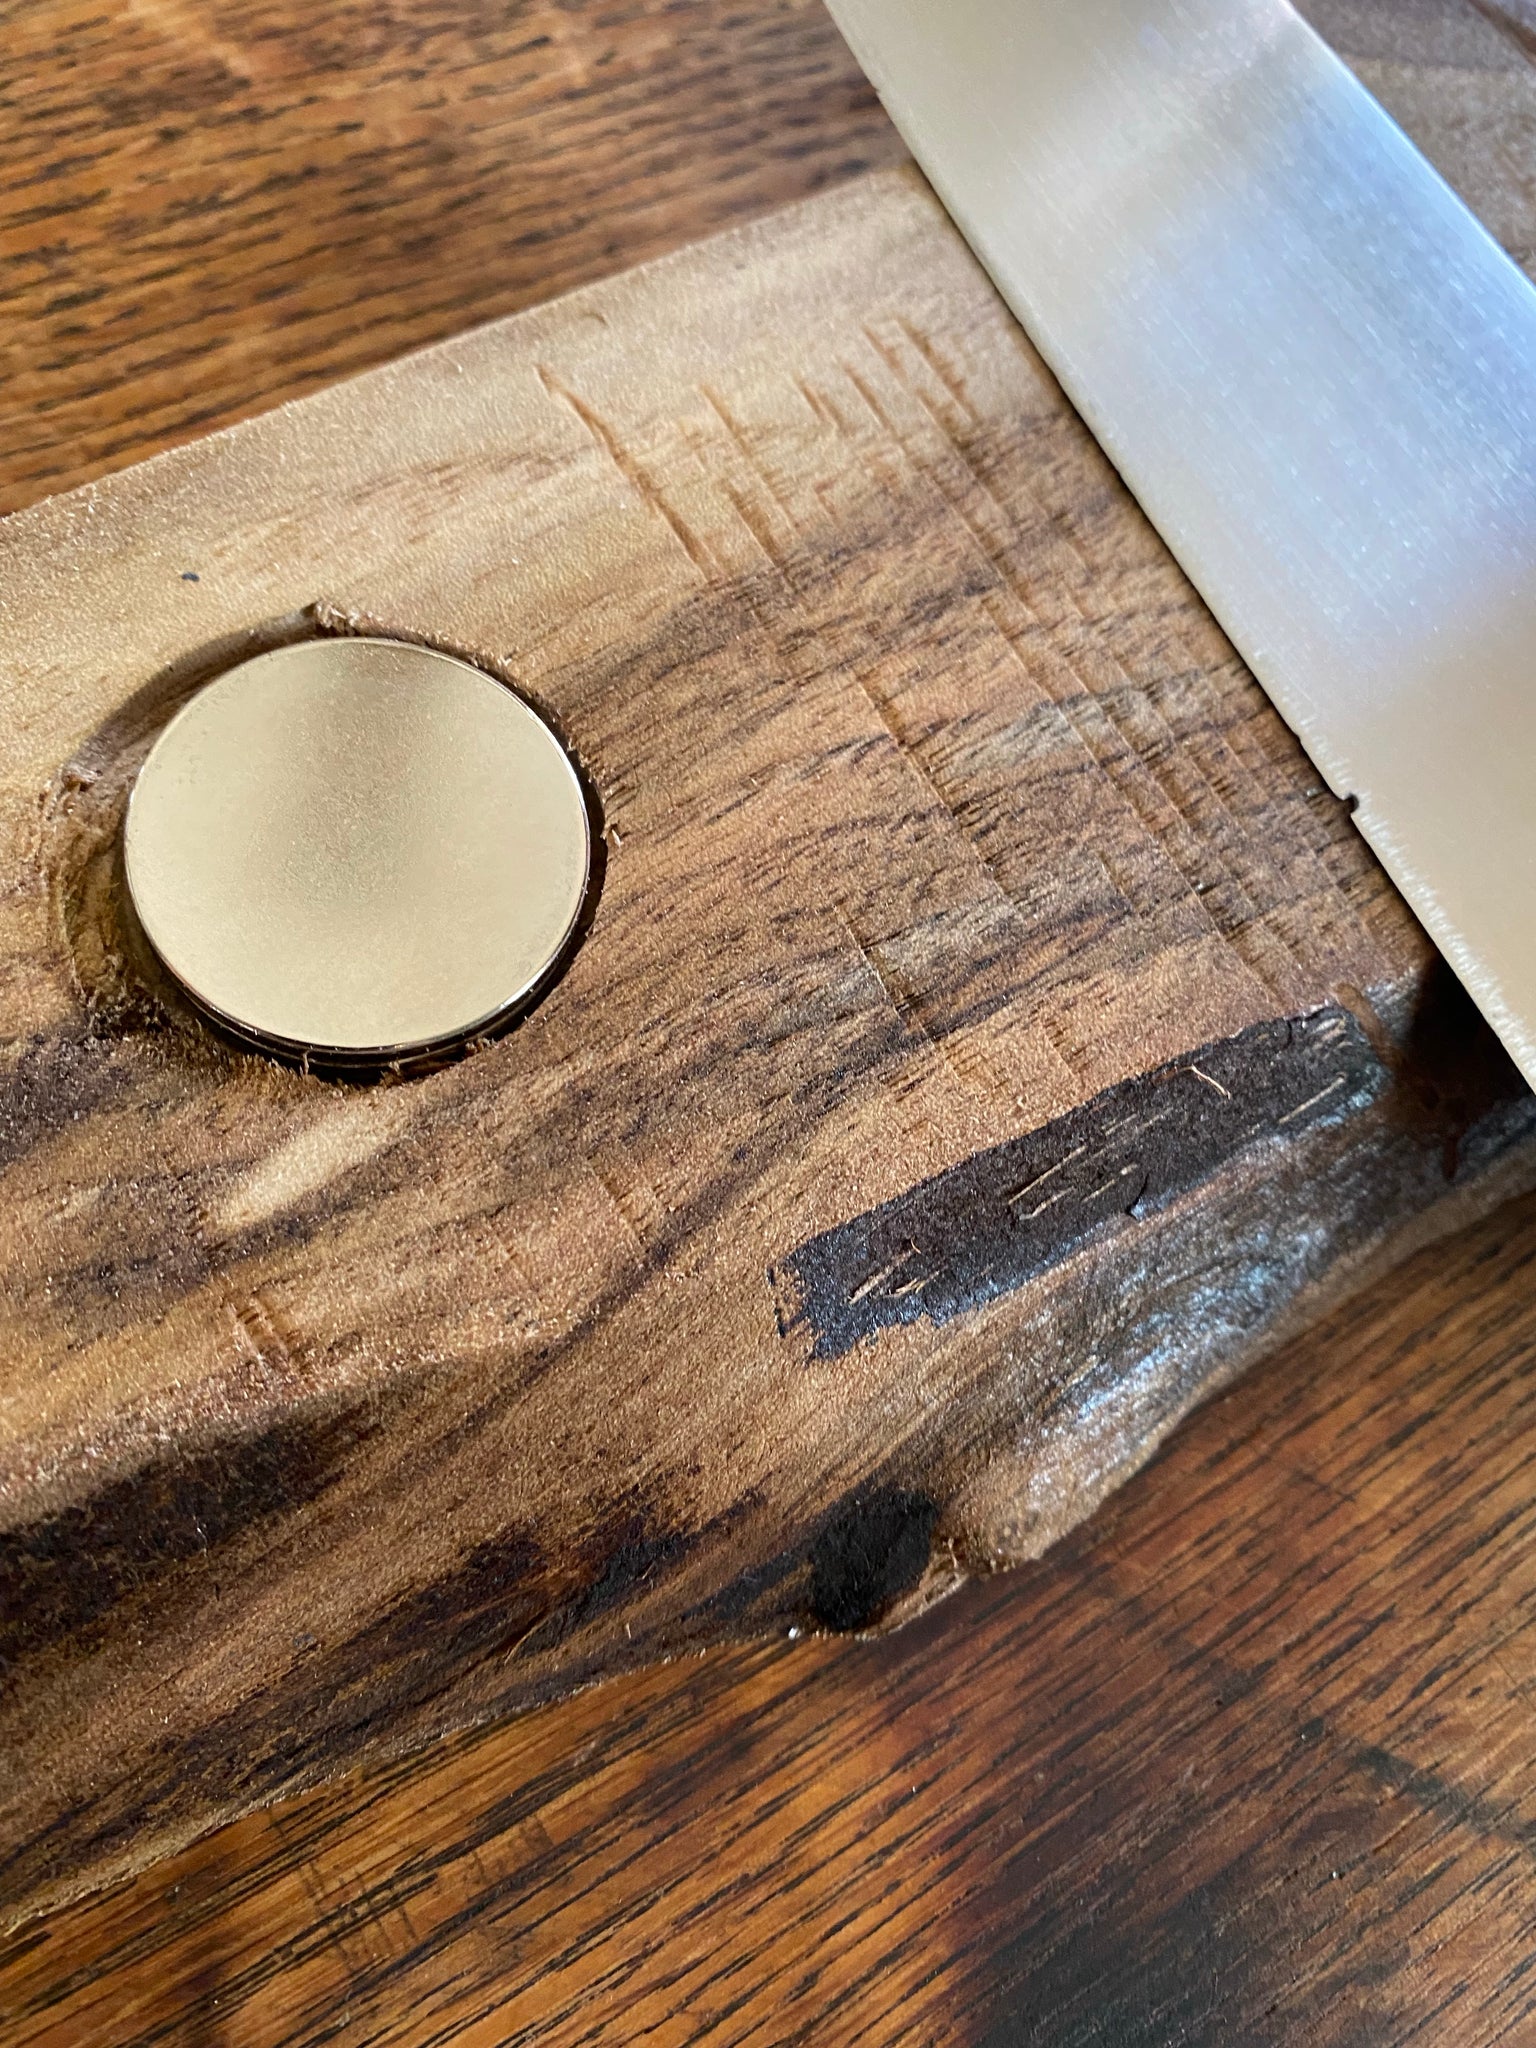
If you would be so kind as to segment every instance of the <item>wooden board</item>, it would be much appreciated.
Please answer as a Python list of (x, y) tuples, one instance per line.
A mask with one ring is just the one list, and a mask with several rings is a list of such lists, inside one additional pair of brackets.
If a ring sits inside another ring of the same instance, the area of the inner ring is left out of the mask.
[[(14, 522), (5, 577), (15, 743), (5, 762), (10, 1163), (5, 1418), (14, 1613), (9, 1896), (20, 1907), (107, 1873), (344, 1760), (721, 1633), (891, 1619), (971, 1570), (1033, 1554), (1128, 1472), (1192, 1399), (1350, 1278), (1530, 1176), (1530, 1104), (1475, 1030), (1404, 915), (917, 185), (882, 180)], [(315, 605), (506, 662), (564, 721), (604, 796), (611, 852), (596, 922), (569, 976), (523, 1031), (427, 1082), (347, 1092), (227, 1054), (176, 1012), (123, 942), (111, 859), (133, 759), (192, 680), (255, 635), (313, 629)], [(1070, 1229), (1001, 1227), (1025, 1180), (1097, 1152), (1135, 1194)], [(916, 1291), (873, 1256), (885, 1233), (936, 1262)], [(1156, 1161), (1121, 1153), (1127, 1122), (1155, 1116)]]

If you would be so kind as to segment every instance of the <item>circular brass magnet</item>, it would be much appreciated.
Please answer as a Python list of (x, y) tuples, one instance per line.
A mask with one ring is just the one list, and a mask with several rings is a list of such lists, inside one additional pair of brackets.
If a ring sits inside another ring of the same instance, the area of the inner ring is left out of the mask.
[(141, 768), (127, 811), (124, 863), (133, 907), (154, 950), (196, 1003), (244, 1037), (277, 1051), (348, 1061), (387, 1061), (448, 1046), (495, 1025), (535, 992), (571, 937), (587, 888), (591, 849), (587, 806), (573, 763), (548, 725), (510, 689), (470, 664), (426, 648), (380, 639), (336, 639), (292, 644), (241, 663), (199, 691), (166, 727)]

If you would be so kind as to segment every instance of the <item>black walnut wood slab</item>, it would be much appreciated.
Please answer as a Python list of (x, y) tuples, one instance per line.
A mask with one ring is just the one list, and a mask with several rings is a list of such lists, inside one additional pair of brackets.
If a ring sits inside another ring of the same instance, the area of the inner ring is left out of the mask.
[[(917, 179), (891, 171), (25, 512), (0, 529), (0, 1433), (1, 1879), (8, 1919), (134, 1868), (215, 1823), (353, 1762), (723, 1637), (895, 1622), (970, 1575), (1037, 1555), (1141, 1463), (1187, 1408), (1363, 1276), (1536, 1179), (1536, 1107)], [(120, 884), (120, 816), (137, 762), (192, 687), (243, 653), (298, 636), (361, 630), (427, 641), (515, 679), (568, 737), (601, 806), (606, 858), (589, 929), (562, 979), (518, 1030), (425, 1077), (336, 1083), (225, 1046), (179, 1003), (129, 925)]]

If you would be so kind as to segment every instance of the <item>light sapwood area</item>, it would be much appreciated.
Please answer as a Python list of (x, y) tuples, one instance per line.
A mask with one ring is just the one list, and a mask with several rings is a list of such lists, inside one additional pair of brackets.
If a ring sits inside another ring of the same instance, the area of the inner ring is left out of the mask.
[[(0, 759), (6, 1232), (0, 1264), (8, 1644), (4, 1897), (16, 1912), (137, 1865), (225, 1817), (336, 1768), (694, 1643), (897, 1619), (964, 1576), (1039, 1553), (1136, 1466), (1190, 1403), (1367, 1271), (1536, 1176), (1531, 1103), (1458, 1000), (1401, 906), (912, 174), (879, 177), (20, 516), (0, 533), (8, 736)], [(609, 854), (590, 930), (561, 983), (519, 1031), (428, 1078), (346, 1088), (237, 1054), (180, 1010), (123, 923), (115, 837), (133, 766), (186, 690), (234, 654), (278, 636), (364, 625), (467, 651), (537, 695), (565, 730), (600, 794)]]

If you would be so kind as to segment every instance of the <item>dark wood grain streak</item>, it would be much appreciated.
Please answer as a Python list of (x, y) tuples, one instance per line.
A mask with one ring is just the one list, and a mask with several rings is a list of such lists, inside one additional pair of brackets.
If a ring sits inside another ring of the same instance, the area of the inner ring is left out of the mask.
[[(865, 1215), (849, 1219), (796, 1248), (773, 1273), (786, 1331), (807, 1327), (813, 1360), (836, 1358), (884, 1329), (924, 1320), (940, 1324), (1028, 1283), (1087, 1245), (1176, 1201), (1248, 1149), (1356, 1115), (1386, 1087), (1390, 1073), (1354, 1016), (1335, 1003), (1304, 1017), (1261, 1023), (1128, 1080), (1024, 1137), (976, 1154)], [(1524, 1121), (1524, 1089), (1510, 1064), (1503, 1079), (1507, 1121), (1488, 1135), (1495, 1153), (1514, 1140)]]

